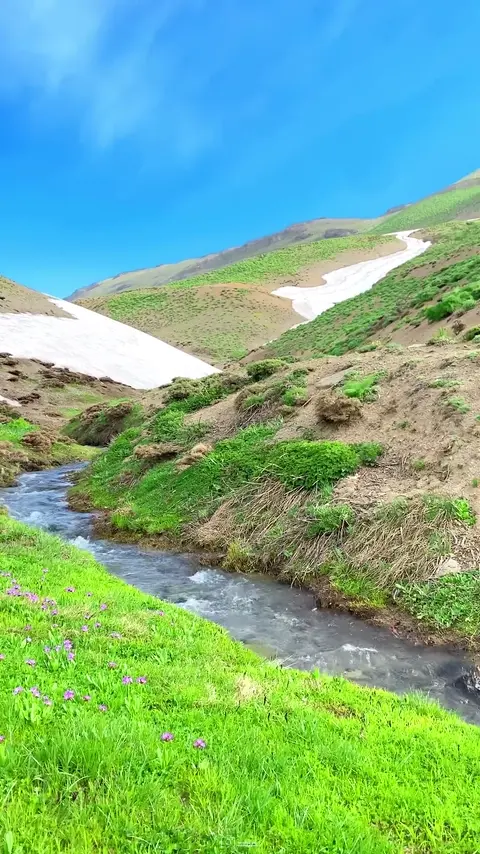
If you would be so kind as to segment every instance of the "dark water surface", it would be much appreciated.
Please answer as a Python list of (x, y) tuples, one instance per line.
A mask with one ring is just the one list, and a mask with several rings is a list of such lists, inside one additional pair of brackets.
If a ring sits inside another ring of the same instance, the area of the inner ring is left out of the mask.
[(480, 724), (480, 706), (457, 690), (453, 683), (468, 667), (469, 663), (461, 654), (414, 645), (395, 637), (385, 630), (369, 626), (350, 616), (316, 609), (313, 596), (261, 576), (245, 576), (228, 574), (220, 570), (201, 566), (195, 558), (184, 555), (145, 550), (94, 538), (91, 531), (92, 514), (73, 512), (67, 507), (66, 494), (74, 465), (50, 471), (22, 475), (14, 488), (0, 490), (0, 502), (5, 504), (14, 518), (53, 533), (90, 552), (115, 575), (144, 591), (176, 604), (225, 627), (231, 635), (264, 655), (281, 661), (284, 665), (304, 669), (316, 668), (330, 674), (339, 674), (359, 684), (384, 688), (398, 693), (421, 691), (462, 715), (465, 719)]

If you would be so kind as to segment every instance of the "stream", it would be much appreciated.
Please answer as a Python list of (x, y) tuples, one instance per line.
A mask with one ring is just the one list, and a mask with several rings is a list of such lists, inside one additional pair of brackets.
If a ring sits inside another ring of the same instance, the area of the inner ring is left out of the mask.
[(349, 615), (316, 609), (313, 597), (306, 592), (288, 587), (264, 576), (230, 574), (218, 569), (202, 567), (196, 558), (186, 555), (155, 551), (94, 538), (92, 534), (92, 514), (75, 512), (68, 508), (66, 496), (72, 473), (80, 466), (67, 466), (58, 469), (21, 475), (15, 487), (0, 490), (0, 502), (6, 505), (12, 517), (55, 534), (81, 548), (89, 550), (110, 572), (145, 592), (177, 605), (225, 627), (231, 635), (265, 657), (278, 660), (285, 666), (318, 670), (334, 675), (341, 675), (361, 685), (383, 688), (398, 693), (421, 691), (471, 722), (480, 724), (480, 706), (454, 686), (455, 681), (469, 666), (468, 659), (459, 653), (412, 644), (396, 637), (386, 630), (370, 626)]

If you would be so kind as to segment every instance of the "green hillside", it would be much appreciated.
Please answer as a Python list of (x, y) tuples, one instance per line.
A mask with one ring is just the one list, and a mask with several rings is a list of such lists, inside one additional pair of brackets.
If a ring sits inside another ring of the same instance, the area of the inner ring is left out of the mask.
[[(422, 256), (394, 270), (370, 290), (349, 300), (339, 303), (311, 322), (287, 331), (264, 349), (265, 354), (278, 356), (317, 357), (327, 354), (340, 355), (364, 345), (373, 334), (397, 320), (413, 306), (419, 307), (429, 301), (452, 283), (480, 277), (480, 256), (477, 251), (480, 244), (480, 222), (466, 223), (450, 223), (429, 231), (434, 240), (433, 246)], [(426, 271), (421, 281), (414, 272), (418, 267)], [(460, 260), (451, 264), (457, 254)], [(431, 263), (433, 272), (428, 273), (428, 267)], [(442, 265), (446, 266), (445, 272), (441, 271)]]
[[(89, 554), (0, 515), (0, 588), (3, 596), (15, 581), (29, 596), (6, 596), (0, 626), (2, 689), (0, 696), (1, 838), (4, 852), (36, 854), (146, 851), (223, 854), (330, 851), (342, 854), (397, 854), (408, 851), (466, 854), (474, 851), (480, 832), (478, 813), (480, 732), (427, 700), (416, 696), (399, 698), (385, 692), (362, 689), (340, 679), (283, 669), (259, 659), (213, 624), (143, 594), (109, 575)], [(81, 630), (87, 604), (93, 618)], [(44, 597), (45, 608), (36, 603), (33, 591)], [(31, 643), (25, 645), (27, 623)]]
[(371, 230), (375, 233), (386, 233), (436, 225), (449, 220), (480, 217), (480, 178), (477, 186), (457, 187), (444, 192), (434, 195), (415, 204), (409, 205), (400, 211), (384, 219)]

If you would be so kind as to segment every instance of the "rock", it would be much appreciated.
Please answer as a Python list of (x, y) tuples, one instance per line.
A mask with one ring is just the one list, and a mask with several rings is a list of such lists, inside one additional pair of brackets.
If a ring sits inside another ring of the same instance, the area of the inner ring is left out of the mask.
[(317, 389), (328, 389), (336, 387), (344, 381), (349, 369), (338, 371), (326, 376), (321, 378), (316, 384)]
[(186, 469), (203, 459), (205, 456), (213, 451), (213, 446), (206, 443), (199, 443), (193, 447), (190, 451), (179, 460), (177, 464), (177, 470), (181, 471)]
[(461, 572), (465, 571), (460, 564), (456, 559), (452, 557), (448, 557), (441, 562), (434, 575), (434, 578), (441, 578), (448, 575), (461, 573)]
[(362, 416), (362, 404), (358, 399), (337, 395), (331, 392), (323, 392), (318, 395), (315, 401), (315, 407), (318, 421), (324, 421), (330, 423), (346, 423)]
[(463, 674), (454, 682), (454, 686), (458, 689), (480, 702), (480, 666), (475, 666)]
[(133, 455), (136, 459), (152, 463), (174, 458), (180, 453), (181, 449), (179, 446), (174, 443), (164, 442), (166, 443), (156, 443), (140, 445), (136, 446), (134, 450)]

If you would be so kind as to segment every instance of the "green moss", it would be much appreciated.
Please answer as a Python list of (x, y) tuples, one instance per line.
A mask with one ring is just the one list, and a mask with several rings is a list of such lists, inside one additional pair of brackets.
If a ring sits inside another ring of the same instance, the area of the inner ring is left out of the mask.
[(352, 525), (355, 520), (355, 514), (353, 509), (347, 504), (327, 504), (308, 507), (308, 515), (311, 520), (307, 528), (306, 533), (308, 537), (314, 537), (332, 533), (339, 531)]
[(342, 388), (344, 394), (350, 398), (356, 398), (362, 401), (371, 401), (376, 399), (377, 395), (377, 387), (379, 380), (386, 375), (382, 372), (378, 372), (374, 374), (363, 376), (356, 373), (350, 374), (346, 379)]

